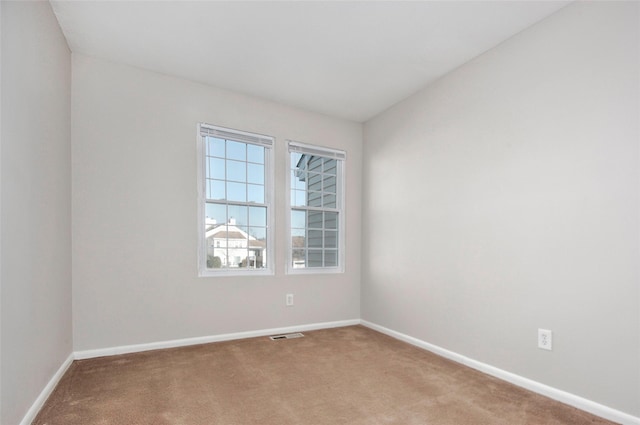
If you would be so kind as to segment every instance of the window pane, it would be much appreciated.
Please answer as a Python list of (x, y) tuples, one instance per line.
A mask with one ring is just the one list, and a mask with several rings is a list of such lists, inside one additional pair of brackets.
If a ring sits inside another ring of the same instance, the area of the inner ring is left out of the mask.
[(307, 243), (309, 248), (321, 248), (323, 247), (323, 243), (322, 232), (321, 230), (309, 230), (308, 233)]
[(205, 226), (208, 222), (211, 225), (215, 224), (218, 225), (223, 224), (227, 222), (226, 204), (208, 203), (207, 202), (205, 212)]
[(338, 160), (325, 158), (323, 172), (326, 174), (335, 175), (333, 176), (337, 175), (337, 161)]
[(246, 250), (248, 247), (247, 235), (234, 226), (229, 226), (226, 233), (228, 246), (228, 250), (230, 255), (241, 255), (241, 251), (245, 251), (244, 255), (246, 255)]
[(264, 227), (249, 227), (249, 232), (250, 240), (249, 238), (250, 247), (260, 247), (264, 248), (266, 240), (266, 233), (267, 229)]
[(208, 248), (207, 253), (206, 267), (209, 269), (218, 269), (226, 266), (226, 249), (214, 247), (215, 243), (212, 239), (211, 244), (212, 244), (210, 248)]
[(246, 226), (248, 223), (248, 206), (228, 205), (228, 212), (230, 224), (234, 224), (237, 226)]
[(207, 177), (212, 178), (224, 180), (225, 178), (225, 163), (223, 159), (215, 158), (210, 157), (208, 162)]
[(308, 197), (307, 201), (307, 205), (309, 206), (316, 207), (321, 207), (322, 205), (322, 196), (321, 192), (308, 192), (307, 197)]
[(247, 185), (243, 183), (227, 182), (227, 200), (232, 201), (243, 202), (247, 202), (246, 189)]
[(263, 165), (253, 164), (247, 164), (247, 178), (249, 183), (264, 184), (265, 170)]
[(338, 265), (337, 256), (337, 251), (333, 250), (325, 250), (324, 253), (324, 266), (327, 267), (335, 267)]
[(324, 197), (323, 202), (323, 206), (326, 208), (337, 208), (337, 204), (336, 195), (332, 194), (325, 194)]
[(248, 184), (248, 202), (261, 203), (265, 203), (264, 190), (265, 190), (263, 185), (258, 185)]
[(209, 145), (208, 153), (210, 156), (214, 156), (222, 158), (226, 157), (225, 156), (225, 142), (224, 140), (212, 137), (208, 137), (208, 147)]
[(291, 205), (294, 206), (305, 206), (306, 204), (306, 191), (292, 190), (291, 193)]
[(307, 164), (307, 169), (312, 172), (318, 172), (318, 173), (322, 171), (323, 159), (322, 157), (315, 156), (311, 156), (309, 159), (308, 166)]
[(248, 264), (247, 259), (247, 254), (246, 252), (242, 252), (239, 256), (236, 257), (237, 265), (238, 268), (244, 268), (246, 269)]
[[(304, 249), (294, 248), (292, 251), (292, 264), (293, 268), (304, 268), (306, 265), (305, 256), (306, 252)], [(294, 243), (295, 245), (295, 241), (294, 239)]]
[(307, 157), (306, 156), (303, 160), (303, 155), (299, 153), (295, 152), (291, 152), (291, 167), (294, 169), (304, 169), (306, 165), (305, 165)]
[(306, 173), (300, 171), (292, 170), (291, 173), (291, 188), (295, 189), (304, 190), (306, 189)]
[(258, 226), (267, 227), (267, 211), (266, 207), (249, 207), (249, 224), (252, 226)]
[(337, 181), (335, 176), (324, 175), (323, 178), (324, 178), (323, 183), (323, 191), (335, 194), (336, 193), (336, 181)]
[(240, 182), (246, 182), (246, 173), (247, 171), (245, 162), (234, 161), (232, 160), (226, 160), (227, 172), (227, 180), (230, 180)]
[(228, 254), (230, 262), (229, 267), (236, 268), (247, 268), (247, 263), (246, 259), (247, 259), (248, 252), (246, 248), (242, 249), (238, 248), (236, 249), (229, 249)]
[(308, 260), (306, 266), (309, 267), (322, 267), (323, 265), (323, 251), (321, 250), (313, 250), (309, 249), (308, 252), (307, 257), (308, 255)]
[(247, 161), (256, 163), (263, 164), (265, 163), (264, 158), (264, 153), (265, 147), (261, 146), (249, 144), (247, 146)]
[(239, 160), (242, 161), (246, 161), (247, 156), (246, 155), (246, 144), (229, 140), (227, 142), (227, 153), (226, 157), (229, 159)]
[(338, 213), (334, 212), (325, 212), (324, 215), (324, 228), (327, 229), (337, 229), (338, 219)]
[(309, 228), (318, 229), (322, 229), (323, 225), (323, 212), (321, 211), (309, 211), (308, 214), (308, 222), (307, 224)]
[(307, 179), (308, 183), (307, 188), (309, 190), (317, 191), (321, 191), (322, 189), (322, 174), (308, 173), (307, 175)]
[(324, 234), (324, 247), (327, 248), (332, 248), (337, 249), (337, 231), (326, 230)]
[(291, 213), (291, 226), (292, 228), (303, 229), (306, 227), (306, 211), (294, 210)]
[(247, 268), (254, 269), (259, 269), (265, 267), (265, 259), (264, 250), (251, 248), (249, 250), (249, 254), (247, 258)]
[[(248, 247), (248, 243), (247, 241), (249, 237), (248, 231), (248, 227), (246, 225), (238, 224), (239, 225), (235, 226), (239, 232), (237, 235), (238, 235), (238, 240), (242, 242), (242, 246), (243, 248), (247, 248)], [(236, 230), (232, 228), (231, 228), (229, 229)]]
[(226, 198), (225, 193), (225, 183), (224, 181), (216, 180), (212, 180), (211, 183), (210, 187), (211, 191), (209, 197), (212, 199), (220, 200), (224, 200)]

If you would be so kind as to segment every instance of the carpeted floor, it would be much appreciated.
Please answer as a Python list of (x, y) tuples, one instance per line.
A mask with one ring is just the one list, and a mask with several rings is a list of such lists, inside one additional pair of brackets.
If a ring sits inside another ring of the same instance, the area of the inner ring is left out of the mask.
[(386, 424), (409, 425), (572, 424), (612, 424), (607, 421), (504, 382), (361, 326), (306, 332), (304, 338), (274, 341), (264, 337), (78, 361), (73, 363), (33, 423), (37, 425), (319, 425), (371, 425)]

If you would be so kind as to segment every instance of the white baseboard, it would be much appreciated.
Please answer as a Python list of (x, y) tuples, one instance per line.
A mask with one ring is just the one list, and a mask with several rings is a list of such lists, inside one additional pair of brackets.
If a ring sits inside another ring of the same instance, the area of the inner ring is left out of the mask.
[(625, 425), (640, 425), (640, 418), (631, 415), (549, 386), (475, 360), (407, 335), (392, 330), (368, 321), (357, 319), (347, 320), (259, 330), (200, 337), (181, 339), (92, 350), (78, 351), (69, 356), (54, 375), (33, 404), (19, 425), (30, 425), (74, 359), (84, 359), (176, 347), (257, 337), (286, 333), (299, 332), (355, 325), (359, 324), (439, 355), (508, 382), (601, 417)]
[(46, 401), (53, 391), (62, 377), (74, 360), (74, 356), (72, 352), (63, 363), (44, 388), (30, 408), (20, 423), (20, 425), (30, 425), (33, 421)]
[(73, 357), (78, 360), (99, 357), (131, 353), (160, 349), (170, 348), (225, 341), (295, 332), (301, 332), (322, 329), (349, 326), (360, 324), (360, 319), (347, 320), (303, 325), (241, 332), (172, 340), (141, 344), (130, 345), (99, 349), (76, 351)]
[(368, 321), (361, 320), (362, 325), (397, 339), (434, 353), (482, 372), (534, 392), (609, 420), (625, 425), (640, 425), (640, 418), (611, 408), (575, 395), (489, 365), (475, 360), (407, 335), (392, 330)]

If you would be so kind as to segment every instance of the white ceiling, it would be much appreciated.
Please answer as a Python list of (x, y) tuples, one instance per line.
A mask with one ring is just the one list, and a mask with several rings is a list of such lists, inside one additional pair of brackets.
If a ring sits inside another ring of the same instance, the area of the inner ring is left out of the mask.
[(180, 77), (330, 115), (363, 122), (419, 90), (443, 75), (565, 6), (569, 1), (302, 1), (69, 1), (51, 0), (52, 6), (72, 51)]

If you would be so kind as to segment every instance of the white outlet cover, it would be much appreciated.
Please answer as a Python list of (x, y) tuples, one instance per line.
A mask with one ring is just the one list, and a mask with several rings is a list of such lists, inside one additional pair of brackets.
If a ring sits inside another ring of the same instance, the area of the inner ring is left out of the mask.
[(538, 348), (548, 350), (552, 350), (552, 332), (551, 330), (543, 329), (538, 329)]

